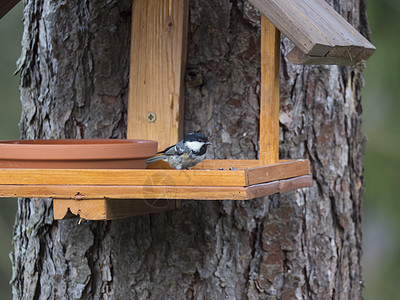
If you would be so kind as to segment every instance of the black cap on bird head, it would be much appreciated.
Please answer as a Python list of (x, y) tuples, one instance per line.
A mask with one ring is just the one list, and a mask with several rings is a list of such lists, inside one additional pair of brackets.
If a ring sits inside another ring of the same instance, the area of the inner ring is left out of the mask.
[(200, 133), (189, 133), (184, 139), (184, 141), (190, 142), (195, 141), (202, 142), (206, 144), (206, 145), (210, 145), (211, 144), (208, 140), (208, 139), (204, 134)]

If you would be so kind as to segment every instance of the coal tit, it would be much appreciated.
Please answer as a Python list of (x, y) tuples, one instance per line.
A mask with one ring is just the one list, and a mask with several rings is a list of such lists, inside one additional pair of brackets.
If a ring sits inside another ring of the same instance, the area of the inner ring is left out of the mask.
[(168, 162), (171, 167), (180, 170), (189, 168), (194, 166), (201, 162), (205, 157), (208, 145), (211, 145), (206, 136), (200, 133), (190, 133), (181, 141), (176, 144), (169, 147), (164, 150), (156, 153), (161, 155), (150, 158), (146, 160), (146, 164), (148, 164), (161, 160)]

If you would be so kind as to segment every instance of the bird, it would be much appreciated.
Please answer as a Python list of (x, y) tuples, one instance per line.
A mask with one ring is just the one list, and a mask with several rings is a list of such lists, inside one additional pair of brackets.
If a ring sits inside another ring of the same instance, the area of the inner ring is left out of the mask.
[(204, 159), (206, 154), (207, 148), (211, 144), (206, 136), (201, 133), (189, 133), (185, 138), (176, 144), (168, 147), (164, 150), (157, 153), (162, 155), (155, 156), (150, 158), (146, 160), (146, 164), (148, 164), (161, 160), (168, 162), (171, 167), (177, 169), (177, 170), (188, 169), (198, 164)]

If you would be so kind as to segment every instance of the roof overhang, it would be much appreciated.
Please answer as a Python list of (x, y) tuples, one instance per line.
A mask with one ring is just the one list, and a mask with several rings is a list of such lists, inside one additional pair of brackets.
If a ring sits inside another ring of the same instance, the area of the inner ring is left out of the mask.
[(350, 24), (327, 3), (323, 0), (249, 0), (261, 13), (285, 35), (292, 41), (295, 46), (288, 55), (288, 59), (295, 64), (353, 64), (359, 61), (368, 59), (374, 52), (376, 48)]

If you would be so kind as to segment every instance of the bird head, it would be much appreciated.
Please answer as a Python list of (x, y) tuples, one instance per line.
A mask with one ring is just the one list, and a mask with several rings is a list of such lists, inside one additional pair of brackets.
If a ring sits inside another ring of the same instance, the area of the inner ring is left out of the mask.
[(207, 137), (201, 133), (190, 133), (184, 138), (184, 142), (185, 146), (195, 152), (199, 152), (202, 147), (205, 146), (206, 149), (208, 145), (211, 145), (211, 143), (209, 142)]

